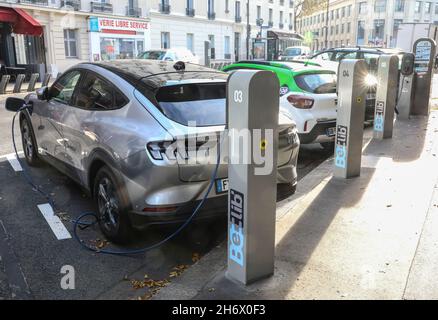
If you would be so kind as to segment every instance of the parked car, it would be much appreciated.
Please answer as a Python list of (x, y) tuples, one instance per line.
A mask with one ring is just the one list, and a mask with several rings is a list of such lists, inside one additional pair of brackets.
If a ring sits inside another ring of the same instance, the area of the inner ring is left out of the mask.
[[(229, 74), (197, 65), (176, 63), (138, 59), (91, 63), (81, 63), (66, 71), (50, 88), (44, 87), (19, 102), (31, 105), (32, 111), (22, 111), (19, 117), (24, 155), (28, 164), (33, 166), (44, 160), (72, 178), (88, 191), (95, 201), (99, 217), (99, 223), (104, 235), (116, 243), (129, 241), (132, 227), (141, 228), (153, 224), (182, 222), (190, 215), (203, 196), (217, 162), (216, 142), (202, 139), (211, 135), (215, 137), (224, 131), (226, 119), (226, 82)], [(296, 168), (299, 144), (295, 123), (285, 116), (279, 115), (279, 140), (277, 181), (290, 187), (293, 193), (297, 183)], [(216, 189), (212, 190), (198, 219), (226, 214), (227, 192), (227, 164), (220, 163), (216, 178)], [(196, 142), (196, 150), (202, 147), (206, 152), (197, 154), (196, 161), (175, 161), (176, 157), (190, 160), (192, 148), (188, 136), (202, 136)], [(183, 140), (182, 149), (168, 151), (173, 142)], [(12, 111), (18, 110), (9, 99), (5, 107)], [(228, 148), (221, 149), (221, 159), (227, 159)], [(222, 140), (225, 146), (229, 141)], [(191, 121), (196, 121), (195, 127)]]
[(276, 61), (274, 62), (241, 61), (223, 68), (223, 70), (229, 72), (234, 70), (243, 69), (270, 70), (276, 74), (280, 83), (280, 104), (282, 108), (297, 124), (301, 144), (320, 143), (325, 148), (332, 149), (334, 144), (336, 121), (336, 105), (337, 101), (336, 88), (336, 75), (333, 71), (299, 61), (281, 62)]
[(174, 49), (169, 49), (149, 50), (139, 54), (138, 58), (143, 59), (157, 60), (166, 61), (181, 61), (189, 63), (199, 64), (199, 58), (189, 50), (185, 48), (172, 48)]
[(327, 68), (337, 73), (339, 64), (343, 59), (364, 59), (367, 64), (369, 72), (369, 76), (367, 78), (367, 82), (369, 86), (366, 99), (366, 113), (365, 118), (368, 122), (374, 119), (374, 110), (375, 106), (377, 78), (376, 77), (378, 65), (378, 59), (381, 54), (395, 54), (399, 56), (400, 65), (401, 67), (401, 60), (404, 53), (403, 51), (396, 49), (389, 49), (369, 47), (362, 47), (357, 47), (333, 48), (321, 52), (311, 57), (309, 61), (317, 63), (322, 67)]
[(293, 59), (296, 58), (306, 57), (310, 55), (311, 51), (312, 50), (308, 47), (304, 46), (296, 46), (292, 47), (288, 47), (283, 51), (279, 57), (279, 61), (280, 60), (288, 61)]

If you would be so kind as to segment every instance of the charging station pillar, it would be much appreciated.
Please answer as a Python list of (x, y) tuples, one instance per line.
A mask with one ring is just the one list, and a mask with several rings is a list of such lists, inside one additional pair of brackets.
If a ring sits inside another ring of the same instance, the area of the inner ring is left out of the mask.
[(414, 65), (415, 55), (412, 53), (405, 53), (402, 58), (401, 69), (399, 96), (397, 103), (397, 108), (398, 112), (397, 119), (404, 120), (408, 120), (410, 116), (412, 103), (413, 103), (413, 95), (414, 71)]
[(365, 78), (368, 73), (365, 61), (354, 59), (345, 59), (340, 63), (338, 71), (338, 82), (337, 84), (338, 100), (337, 121), (335, 147), (334, 172), (334, 176), (340, 178), (350, 178), (361, 175), (360, 174), (363, 138), (363, 132), (365, 113), (365, 100), (367, 89), (365, 82)]
[(435, 41), (429, 38), (419, 38), (414, 44), (415, 64), (414, 62), (415, 79), (413, 88), (414, 98), (411, 110), (411, 115), (429, 115), (430, 109), (429, 103), (434, 61), (436, 53), (436, 45)]
[(381, 139), (392, 138), (394, 115), (396, 104), (398, 80), (398, 72), (399, 60), (396, 55), (380, 55), (378, 62), (377, 85), (374, 123), (374, 138)]
[[(274, 271), (275, 231), (277, 163), (279, 97), (279, 82), (274, 73), (267, 71), (241, 70), (231, 74), (228, 81), (227, 94), (227, 120), (229, 132), (229, 153), (228, 176), (229, 180), (228, 217), (228, 268), (226, 274), (227, 278), (246, 285), (257, 280), (272, 275)], [(254, 161), (257, 154), (265, 161), (261, 166), (260, 161)]]

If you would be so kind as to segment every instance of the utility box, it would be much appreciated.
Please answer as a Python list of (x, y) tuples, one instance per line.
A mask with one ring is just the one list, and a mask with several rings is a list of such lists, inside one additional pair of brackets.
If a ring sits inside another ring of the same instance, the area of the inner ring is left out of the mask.
[(274, 271), (276, 195), (277, 185), (277, 157), (279, 102), (279, 80), (273, 72), (265, 71), (241, 70), (231, 74), (228, 81), (227, 94), (227, 119), (229, 134), (229, 162), (228, 166), (229, 188), (228, 211), (228, 267), (226, 276), (230, 279), (246, 285), (257, 280), (272, 275)]
[(356, 59), (346, 59), (341, 61), (338, 71), (338, 81), (337, 85), (338, 99), (337, 119), (335, 148), (334, 171), (334, 177), (347, 178), (355, 177), (360, 175), (363, 138), (363, 133), (365, 114), (365, 99), (368, 88), (365, 82), (365, 78), (368, 73), (365, 61)]
[(397, 96), (399, 58), (395, 55), (381, 55), (378, 61), (377, 84), (376, 99), (374, 123), (374, 130), (373, 134), (374, 138), (381, 139), (391, 138), (393, 133), (393, 125)]

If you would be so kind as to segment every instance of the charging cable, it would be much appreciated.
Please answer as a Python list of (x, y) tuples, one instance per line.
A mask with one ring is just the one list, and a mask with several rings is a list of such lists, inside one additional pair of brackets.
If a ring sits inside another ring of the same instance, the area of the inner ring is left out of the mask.
[[(178, 227), (178, 229), (160, 241), (152, 245), (141, 248), (129, 250), (122, 250), (100, 249), (96, 248), (85, 243), (78, 235), (78, 228), (83, 229), (96, 224), (99, 220), (98, 215), (93, 212), (87, 212), (83, 213), (75, 220), (70, 220), (73, 224), (73, 235), (83, 248), (93, 252), (115, 255), (132, 255), (144, 253), (159, 247), (166, 243), (168, 241), (176, 237), (182, 230), (188, 226), (198, 213), (206, 201), (214, 185), (220, 163), (220, 154), (221, 156), (220, 148), (226, 134), (224, 132), (223, 136), (218, 145), (217, 161), (209, 182), (207, 189), (203, 197), (192, 213), (182, 225)], [(13, 147), (16, 157), (22, 168), (24, 176), (29, 185), (46, 199), (53, 208), (55, 208), (53, 198), (35, 184), (22, 163), (18, 154), (14, 133), (16, 115), (29, 109), (29, 105), (26, 104), (15, 113), (12, 120), (12, 128), (11, 130)], [(86, 222), (85, 219), (90, 217), (94, 218), (94, 222)]]

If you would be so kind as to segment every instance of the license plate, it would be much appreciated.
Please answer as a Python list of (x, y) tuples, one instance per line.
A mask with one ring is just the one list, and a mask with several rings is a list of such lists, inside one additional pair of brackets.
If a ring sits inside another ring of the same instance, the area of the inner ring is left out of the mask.
[(216, 188), (216, 192), (217, 194), (222, 193), (224, 193), (228, 191), (228, 179), (226, 178), (224, 179), (217, 179), (215, 182)]
[(330, 128), (328, 128), (326, 133), (328, 137), (329, 136), (330, 137), (335, 136), (336, 130), (336, 128), (334, 127)]

